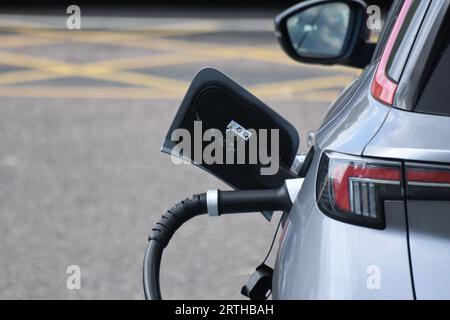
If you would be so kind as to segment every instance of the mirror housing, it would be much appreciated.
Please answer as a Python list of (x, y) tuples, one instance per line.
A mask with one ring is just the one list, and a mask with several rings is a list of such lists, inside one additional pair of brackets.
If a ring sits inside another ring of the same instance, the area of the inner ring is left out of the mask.
[[(361, 68), (369, 64), (375, 48), (375, 44), (367, 43), (371, 31), (366, 26), (366, 11), (367, 5), (361, 0), (346, 1), (342, 0), (308, 0), (300, 3), (284, 11), (275, 18), (276, 36), (283, 50), (293, 59), (300, 62), (330, 65), (338, 64)], [(329, 18), (336, 18), (342, 24), (332, 24)], [(299, 30), (292, 30), (296, 22), (299, 26)], [(296, 37), (294, 33), (303, 31), (304, 34)], [(301, 44), (293, 43), (300, 38)], [(333, 15), (333, 10), (342, 10)], [(330, 36), (330, 31), (335, 34)]]
[[(280, 187), (284, 184), (284, 180), (298, 177), (290, 169), (299, 147), (299, 137), (295, 128), (286, 120), (235, 82), (219, 71), (212, 68), (204, 68), (198, 72), (193, 80), (169, 129), (162, 147), (162, 151), (189, 162), (201, 168), (214, 175), (235, 189), (266, 189)], [(212, 154), (216, 156), (222, 153), (223, 163), (207, 161), (203, 157), (211, 144), (217, 140), (220, 147)], [(256, 162), (249, 161), (250, 146), (254, 141), (258, 147), (258, 158)], [(278, 148), (276, 163), (267, 163), (259, 158), (260, 152), (266, 152), (272, 159)], [(245, 150), (245, 163), (239, 163), (236, 154), (240, 151)], [(276, 172), (272, 174), (261, 174), (267, 167), (276, 165)], [(278, 132), (277, 149), (271, 136), (272, 132)], [(234, 163), (228, 162), (227, 151), (233, 153)], [(262, 129), (267, 129), (266, 140), (259, 133)], [(180, 139), (182, 133), (194, 139), (188, 139)], [(212, 131), (218, 134), (213, 139), (209, 135)], [(191, 146), (188, 148), (180, 148), (180, 142), (185, 146)], [(268, 142), (261, 150), (261, 143)], [(246, 147), (239, 149), (239, 143)], [(189, 149), (195, 152), (185, 152)]]

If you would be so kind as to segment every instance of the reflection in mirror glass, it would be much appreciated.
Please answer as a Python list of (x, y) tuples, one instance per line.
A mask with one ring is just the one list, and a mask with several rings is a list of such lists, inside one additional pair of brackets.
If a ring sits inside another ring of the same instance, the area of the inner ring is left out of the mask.
[(350, 20), (350, 9), (348, 5), (344, 3), (328, 3), (309, 8), (294, 15), (287, 20), (287, 27), (289, 36), (294, 48), (298, 54), (305, 57), (320, 58), (331, 58), (340, 56), (342, 50), (345, 42)]

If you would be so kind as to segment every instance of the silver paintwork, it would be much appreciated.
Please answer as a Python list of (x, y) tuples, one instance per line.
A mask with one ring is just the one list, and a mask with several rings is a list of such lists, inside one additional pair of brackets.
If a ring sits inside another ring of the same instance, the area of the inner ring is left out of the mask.
[(289, 179), (285, 181), (285, 186), (288, 192), (291, 202), (294, 203), (302, 187), (304, 179), (303, 178), (300, 178), (296, 179)]
[(367, 146), (364, 151), (364, 155), (371, 156), (410, 160), (432, 162), (450, 163), (450, 129), (450, 119), (449, 117), (424, 114), (404, 111), (396, 109), (392, 109), (387, 118), (383, 126), (378, 133)]
[(414, 281), (416, 293), (418, 299), (450, 299), (450, 286), (449, 282), (450, 262), (450, 202), (428, 201), (408, 201), (408, 216), (410, 236), (410, 247)]
[(362, 75), (361, 84), (355, 85), (356, 91), (346, 106), (340, 112), (337, 118), (333, 118), (331, 124), (324, 124), (324, 129), (318, 131), (316, 145), (323, 150), (332, 150), (348, 154), (357, 155), (361, 155), (366, 145), (382, 126), (386, 117), (387, 117), (391, 108), (379, 102), (372, 97), (370, 91), (373, 76), (375, 69), (370, 66), (367, 71)]

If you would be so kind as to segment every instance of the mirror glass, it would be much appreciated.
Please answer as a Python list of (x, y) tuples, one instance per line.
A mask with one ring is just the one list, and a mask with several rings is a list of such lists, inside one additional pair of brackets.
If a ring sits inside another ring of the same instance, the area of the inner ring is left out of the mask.
[(311, 7), (301, 11), (287, 19), (287, 30), (292, 44), (298, 55), (306, 57), (317, 58), (336, 58), (340, 56), (344, 45), (349, 26), (351, 8), (345, 3), (337, 2), (335, 3), (328, 3)]

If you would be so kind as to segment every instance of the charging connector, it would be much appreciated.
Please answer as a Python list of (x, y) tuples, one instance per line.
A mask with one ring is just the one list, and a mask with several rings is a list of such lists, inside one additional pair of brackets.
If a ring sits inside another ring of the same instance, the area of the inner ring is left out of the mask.
[(144, 269), (143, 276), (145, 299), (158, 300), (162, 299), (160, 290), (159, 279), (159, 274), (162, 252), (167, 245), (174, 234), (182, 224), (196, 216), (208, 213), (211, 216), (219, 216), (223, 214), (243, 213), (265, 211), (289, 211), (301, 186), (303, 179), (294, 179), (295, 183), (287, 183), (278, 189), (260, 190), (249, 190), (231, 191), (209, 190), (207, 193), (194, 195), (191, 199), (185, 199), (167, 211), (153, 229), (149, 237), (149, 241), (144, 259)]

